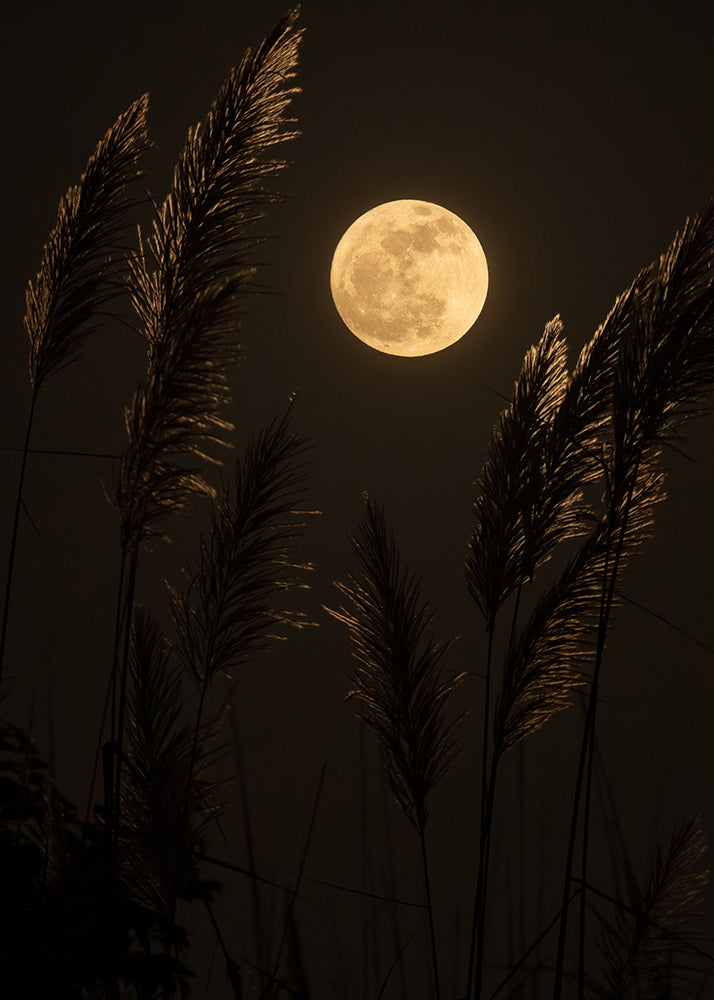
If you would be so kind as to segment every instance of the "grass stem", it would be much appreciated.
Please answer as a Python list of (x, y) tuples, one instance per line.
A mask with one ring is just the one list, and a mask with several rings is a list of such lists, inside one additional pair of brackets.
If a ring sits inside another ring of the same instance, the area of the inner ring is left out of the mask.
[(23, 506), (23, 490), (36, 402), (38, 393), (38, 388), (36, 384), (33, 389), (28, 416), (18, 484), (10, 546), (3, 608), (2, 625), (0, 635), (0, 690), (2, 685), (2, 680), (9, 614), (10, 600), (19, 526), (20, 511)]
[(471, 931), (466, 998), (470, 1000), (472, 994), (477, 930), (479, 915), (479, 888), (482, 870), (488, 779), (488, 755), (491, 670), (495, 622), (490, 625), (488, 632), (488, 645), (486, 667), (486, 681), (484, 697), (481, 781), (479, 845), (479, 858), (477, 880), (477, 885), (474, 895), (474, 907)]
[(420, 838), (421, 852), (429, 922), (432, 957), (432, 964), (434, 980), (434, 990), (435, 1000), (440, 1000), (440, 985), (437, 953), (430, 884), (424, 830), (423, 826), (419, 829)]

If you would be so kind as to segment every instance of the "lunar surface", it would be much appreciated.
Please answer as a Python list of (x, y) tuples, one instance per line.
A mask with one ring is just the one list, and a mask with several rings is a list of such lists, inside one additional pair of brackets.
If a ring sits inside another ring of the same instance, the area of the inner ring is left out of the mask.
[(439, 352), (461, 338), (472, 326), (482, 309), (488, 289), (488, 268), (483, 248), (469, 226), (453, 213), (433, 203), (415, 200), (400, 200), (379, 205), (357, 219), (345, 232), (334, 252), (330, 277), (332, 296), (339, 314), (351, 332), (372, 348), (392, 355), (416, 356)]

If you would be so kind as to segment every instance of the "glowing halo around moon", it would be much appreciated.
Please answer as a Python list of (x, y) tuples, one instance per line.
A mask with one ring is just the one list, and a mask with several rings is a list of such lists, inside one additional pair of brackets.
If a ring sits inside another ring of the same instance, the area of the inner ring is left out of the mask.
[(339, 314), (352, 333), (372, 348), (392, 355), (419, 356), (437, 352), (456, 342), (471, 328), (483, 308), (488, 288), (488, 269), (485, 255), (479, 240), (466, 223), (447, 209), (429, 202), (406, 199), (381, 204), (361, 216), (345, 231), (334, 252), (330, 275), (332, 297)]

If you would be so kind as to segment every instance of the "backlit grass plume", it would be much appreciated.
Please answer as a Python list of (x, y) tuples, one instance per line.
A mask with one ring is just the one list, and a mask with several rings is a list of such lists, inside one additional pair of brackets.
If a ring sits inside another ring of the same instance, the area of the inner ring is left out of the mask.
[(497, 758), (520, 740), (541, 728), (555, 713), (571, 706), (573, 689), (585, 683), (587, 671), (592, 662), (600, 620), (604, 574), (608, 568), (613, 568), (611, 557), (621, 530), (624, 526), (616, 579), (621, 580), (628, 556), (635, 554), (644, 540), (651, 535), (654, 505), (662, 496), (662, 475), (654, 470), (649, 475), (642, 475), (637, 492), (633, 492), (626, 520), (624, 509), (614, 510), (613, 515), (597, 525), (553, 586), (546, 590), (506, 653), (501, 691), (496, 706), (493, 741), (494, 753)]
[(394, 538), (387, 530), (382, 510), (365, 495), (365, 513), (358, 536), (352, 536), (352, 545), (360, 564), (359, 575), (350, 577), (349, 583), (335, 585), (348, 600), (351, 608), (328, 612), (348, 628), (354, 655), (362, 664), (351, 677), (355, 686), (346, 697), (357, 697), (365, 707), (365, 714), (358, 716), (373, 729), (385, 751), (386, 777), (404, 813), (419, 834), (430, 925), (435, 993), (438, 1000), (440, 988), (424, 832), (428, 816), (427, 797), (460, 749), (449, 734), (458, 719), (446, 724), (444, 710), (449, 695), (466, 674), (460, 673), (443, 682), (440, 678), (440, 662), (452, 642), (441, 644), (425, 634), (433, 618), (426, 604), (421, 601), (419, 580), (403, 568)]
[(285, 166), (284, 161), (265, 156), (274, 145), (293, 137), (285, 111), (298, 88), (291, 86), (301, 32), (295, 28), (298, 8), (289, 13), (255, 51), (248, 51), (238, 67), (230, 72), (204, 122), (191, 129), (175, 170), (171, 190), (156, 215), (149, 237), (140, 237), (140, 250), (131, 259), (130, 286), (132, 301), (148, 351), (147, 373), (126, 416), (129, 443), (114, 484), (124, 539), (137, 545), (166, 513), (182, 511), (191, 492), (212, 493), (200, 472), (176, 464), (170, 456), (192, 454), (205, 458), (202, 448), (209, 441), (224, 443), (231, 426), (219, 413), (229, 399), (225, 368), (238, 358), (238, 312), (248, 292), (255, 290), (250, 256), (259, 241), (250, 226), (262, 216), (266, 205), (280, 197), (264, 185)]
[(600, 914), (603, 930), (599, 944), (603, 960), (602, 982), (592, 981), (592, 995), (602, 1000), (623, 1000), (627, 997), (639, 997), (650, 1000), (673, 996), (681, 997), (702, 995), (694, 974), (701, 976), (701, 966), (691, 962), (698, 950), (680, 936), (683, 923), (694, 916), (701, 903), (708, 876), (704, 863), (706, 847), (700, 816), (676, 829), (665, 854), (658, 848), (646, 887), (641, 889), (631, 869), (627, 867), (627, 904), (618, 906), (615, 921), (609, 922)]
[[(307, 474), (304, 441), (292, 434), (289, 427), (290, 407), (284, 416), (250, 439), (243, 456), (235, 462), (235, 474), (211, 503), (211, 534), (201, 538), (199, 557), (195, 565), (187, 567), (184, 590), (171, 588), (172, 614), (177, 635), (176, 650), (185, 668), (190, 672), (200, 693), (194, 728), (188, 774), (192, 781), (193, 760), (199, 751), (199, 737), (210, 685), (219, 675), (229, 679), (251, 654), (277, 635), (275, 630), (285, 625), (299, 627), (307, 623), (302, 614), (281, 607), (285, 592), (304, 585), (298, 572), (312, 567), (296, 564), (293, 550), (303, 527), (305, 511), (299, 509), (305, 493)], [(259, 905), (254, 885), (254, 904), (257, 926), (261, 924)], [(248, 815), (244, 820), (250, 830)]]
[(473, 506), (475, 524), (470, 541), (466, 567), (466, 576), (470, 592), (485, 620), (488, 632), (493, 630), (498, 612), (504, 601), (523, 581), (531, 578), (539, 562), (546, 558), (555, 542), (580, 529), (578, 501), (582, 495), (569, 476), (566, 481), (568, 489), (555, 492), (559, 455), (552, 462), (542, 453), (547, 431), (563, 395), (567, 381), (566, 346), (562, 324), (557, 317), (546, 326), (538, 344), (527, 353), (510, 405), (502, 414), (492, 434), (488, 458), (479, 481), (480, 493)]
[(564, 962), (567, 906), (581, 793), (584, 813), (581, 876), (579, 994), (583, 994), (589, 813), (593, 753), (600, 671), (609, 621), (624, 563), (634, 541), (635, 547), (651, 533), (654, 517), (654, 504), (664, 496), (661, 448), (677, 438), (677, 427), (685, 418), (704, 412), (706, 395), (714, 380), (714, 277), (711, 266), (714, 255), (714, 202), (710, 201), (702, 213), (687, 221), (664, 254), (644, 271), (627, 296), (624, 329), (613, 364), (610, 421), (601, 446), (604, 487), (604, 512), (596, 530), (603, 530), (606, 542), (596, 646), (588, 707), (576, 782), (560, 926), (554, 1000), (559, 1000)]
[(122, 792), (122, 820), (120, 865), (123, 885), (130, 898), (165, 918), (172, 921), (176, 899), (188, 893), (198, 874), (193, 852), (204, 850), (203, 829), (218, 810), (211, 802), (209, 784), (205, 773), (209, 754), (194, 745), (193, 727), (181, 718), (181, 671), (155, 621), (139, 608), (135, 612), (130, 656), (131, 690), (128, 704), (127, 775)]
[(118, 273), (126, 265), (127, 215), (133, 203), (127, 192), (128, 185), (138, 177), (138, 161), (148, 145), (146, 126), (148, 97), (145, 93), (120, 115), (93, 152), (78, 184), (70, 188), (60, 201), (57, 221), (45, 245), (37, 277), (27, 285), (24, 323), (30, 342), (30, 378), (34, 391), (39, 390), (47, 378), (72, 360), (97, 322), (100, 309), (123, 290)]
[(383, 511), (365, 495), (365, 515), (358, 534), (350, 539), (360, 565), (360, 574), (336, 585), (352, 607), (329, 613), (348, 628), (354, 654), (361, 664), (352, 677), (353, 688), (347, 698), (358, 698), (365, 707), (365, 714), (358, 716), (374, 730), (386, 753), (386, 776), (408, 821), (419, 831), (423, 831), (428, 817), (427, 796), (446, 770), (459, 748), (449, 736), (456, 720), (447, 725), (443, 716), (447, 697), (464, 676), (463, 672), (442, 683), (439, 677), (440, 663), (451, 642), (441, 644), (425, 634), (433, 617), (426, 604), (421, 602), (419, 581), (403, 567), (393, 535), (387, 531)]
[(44, 247), (39, 270), (35, 279), (29, 282), (25, 296), (26, 308), (24, 324), (30, 343), (29, 367), (32, 390), (17, 490), (0, 633), (0, 682), (2, 677), (12, 582), (25, 475), (38, 393), (47, 379), (74, 359), (88, 336), (97, 325), (102, 311), (113, 297), (122, 291), (121, 273), (126, 266), (126, 246), (128, 235), (128, 212), (133, 203), (128, 186), (139, 177), (138, 163), (148, 144), (146, 129), (148, 95), (143, 95), (121, 114), (95, 148), (77, 185), (70, 187), (60, 201), (56, 223)]
[(232, 426), (219, 412), (230, 400), (226, 370), (240, 355), (237, 339), (239, 312), (247, 294), (254, 289), (250, 256), (259, 241), (250, 229), (268, 204), (280, 197), (265, 186), (286, 164), (267, 155), (274, 145), (293, 137), (285, 112), (297, 88), (292, 86), (301, 32), (295, 28), (298, 8), (289, 13), (255, 51), (248, 50), (237, 68), (231, 70), (205, 120), (190, 130), (176, 167), (168, 196), (157, 210), (149, 236), (139, 236), (139, 251), (130, 259), (129, 292), (148, 354), (146, 375), (125, 415), (129, 442), (114, 475), (114, 501), (119, 513), (122, 557), (111, 682), (111, 725), (114, 743), (119, 747), (114, 796), (118, 811), (131, 618), (139, 549), (167, 514), (184, 511), (191, 494), (215, 494), (199, 467), (189, 468), (175, 459), (189, 455), (206, 461), (205, 446), (211, 442), (224, 445)]
[[(711, 260), (714, 253), (714, 209), (710, 203), (702, 214), (689, 221), (662, 257), (640, 272), (581, 353), (572, 375), (565, 370), (564, 345), (557, 356), (559, 331), (548, 325), (539, 344), (528, 353), (511, 402), (493, 433), (488, 460), (480, 480), (481, 494), (474, 505), (476, 522), (467, 557), (466, 576), (470, 592), (485, 619), (490, 641), (487, 658), (482, 775), (482, 842), (472, 937), (476, 966), (475, 996), (479, 996), (483, 949), (483, 923), (491, 819), (497, 762), (504, 752), (571, 704), (572, 689), (583, 681), (582, 669), (592, 663), (591, 693), (579, 767), (563, 901), (556, 987), (559, 996), (576, 819), (581, 790), (585, 790), (585, 834), (583, 880), (585, 876), (592, 743), (600, 666), (611, 613), (627, 561), (652, 533), (655, 504), (664, 497), (661, 446), (673, 439), (678, 421), (701, 410), (714, 373), (714, 335)], [(588, 532), (586, 538), (557, 581), (543, 594), (523, 628), (516, 629), (521, 587), (561, 540)], [(514, 590), (517, 595), (495, 715), (491, 767), (487, 767), (493, 633), (499, 608)], [(601, 513), (589, 510), (583, 503), (581, 485), (599, 479), (605, 488)], [(559, 379), (553, 380), (554, 364), (559, 364)]]
[(230, 675), (251, 653), (265, 644), (279, 625), (301, 626), (306, 623), (302, 614), (279, 608), (282, 593), (303, 586), (297, 572), (311, 567), (294, 563), (291, 552), (304, 526), (302, 504), (306, 488), (305, 442), (289, 431), (289, 412), (249, 440), (244, 456), (236, 461), (234, 481), (228, 483), (211, 505), (211, 531), (209, 537), (201, 539), (198, 563), (187, 571), (187, 585), (183, 592), (171, 588), (173, 617), (178, 636), (177, 651), (201, 688), (219, 674)]

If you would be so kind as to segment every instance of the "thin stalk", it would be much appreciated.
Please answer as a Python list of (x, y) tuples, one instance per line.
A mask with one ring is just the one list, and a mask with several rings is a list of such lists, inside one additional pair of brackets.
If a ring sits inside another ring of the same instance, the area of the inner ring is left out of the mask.
[(25, 449), (18, 447), (0, 445), (0, 451), (22, 452), (26, 450), (30, 454), (36, 455), (41, 454), (48, 455), (78, 457), (90, 457), (116, 460), (120, 459), (120, 455), (114, 454), (57, 449), (39, 449), (35, 448)]
[[(395, 867), (393, 839), (390, 820), (391, 804), (388, 793), (388, 786), (386, 782), (381, 783), (382, 804), (387, 860), (387, 891), (390, 897), (397, 897), (397, 876)], [(391, 906), (389, 910), (391, 919), (394, 949), (396, 956), (395, 961), (398, 966), (401, 996), (407, 996), (406, 970), (403, 953), (401, 926), (399, 911)], [(381, 755), (382, 767), (385, 767), (385, 756), (382, 749)]]
[(466, 998), (470, 1000), (472, 991), (477, 929), (479, 914), (479, 888), (482, 871), (484, 843), (484, 834), (488, 778), (488, 749), (491, 670), (495, 622), (490, 624), (488, 631), (488, 645), (486, 669), (486, 682), (484, 700), (481, 784), (479, 846), (479, 861), (476, 890), (474, 896), (474, 907), (471, 931)]
[(578, 989), (578, 1000), (584, 1000), (585, 982), (585, 954), (587, 871), (590, 807), (596, 718), (597, 714), (597, 692), (601, 662), (604, 652), (605, 638), (613, 601), (628, 519), (639, 463), (637, 463), (627, 498), (623, 520), (619, 535), (612, 571), (608, 583), (607, 576), (607, 562), (603, 586), (604, 608), (601, 604), (601, 613), (599, 625), (596, 664), (589, 708), (590, 724), (587, 739), (587, 771), (583, 825), (583, 840), (581, 864), (581, 884), (579, 940)]
[[(492, 757), (490, 779), (487, 777), (488, 769), (488, 753), (490, 698), (491, 670), (495, 621), (489, 625), (489, 638), (487, 658), (482, 757), (482, 775), (480, 825), (479, 865), (472, 923), (467, 990), (467, 1000), (471, 1000), (472, 992), (476, 998), (480, 998), (482, 989), (483, 967), (484, 928), (486, 909), (486, 892), (491, 833), (493, 805), (498, 758)], [(521, 579), (517, 589), (509, 637), (509, 649), (514, 643), (523, 582)]]
[(242, 981), (240, 977), (240, 970), (237, 964), (230, 954), (227, 947), (222, 933), (209, 900), (204, 898), (204, 904), (216, 936), (216, 943), (222, 952), (225, 964), (227, 970), (230, 970), (229, 975), (233, 975), (238, 978), (233, 990), (235, 996), (239, 996), (240, 985)]
[(361, 994), (362, 1000), (367, 1000), (367, 973), (369, 958), (369, 943), (367, 931), (370, 918), (368, 863), (366, 766), (366, 731), (364, 726), (359, 726), (360, 798), (360, 827), (361, 883), (362, 898), (361, 905), (361, 945), (362, 961)]
[[(490, 995), (488, 1000), (494, 1000), (497, 996), (514, 976), (530, 956), (541, 944), (550, 931), (561, 916), (562, 910), (559, 909), (547, 926), (531, 944), (521, 957), (509, 971), (507, 975)], [(577, 889), (573, 891), (567, 902), (569, 904), (581, 890)]]
[[(539, 846), (538, 871), (537, 917), (536, 926), (543, 926), (544, 917), (546, 857), (545, 805), (543, 796), (540, 801), (540, 834), (538, 842)], [(538, 1000), (540, 975), (543, 964), (543, 954), (540, 940), (536, 957), (536, 970), (532, 980), (531, 995), (530, 1000)]]
[(229, 717), (232, 737), (236, 758), (236, 764), (240, 791), (244, 830), (248, 855), (249, 872), (251, 873), (250, 885), (253, 914), (253, 925), (255, 940), (256, 957), (259, 967), (266, 968), (268, 963), (268, 955), (266, 951), (266, 938), (265, 925), (258, 882), (253, 833), (249, 805), (247, 785), (238, 725), (231, 705), (229, 705), (230, 711)]
[[(630, 488), (611, 570), (608, 550), (606, 554), (604, 572), (597, 645), (585, 727), (581, 746), (573, 805), (564, 887), (554, 986), (553, 1000), (561, 999), (567, 925), (567, 898), (571, 880), (581, 793), (587, 760), (592, 758), (594, 739), (594, 727), (600, 671), (604, 652), (605, 637), (613, 600), (636, 475), (636, 471)], [(587, 826), (584, 831), (583, 847), (587, 852)], [(585, 892), (584, 887), (581, 898), (581, 908), (585, 905)], [(579, 961), (584, 961), (581, 954)]]
[[(36, 684), (33, 683), (30, 702), (29, 717), (26, 732), (23, 764), (22, 767), (22, 792), (23, 798), (29, 797), (28, 789), (31, 769), (30, 761), (32, 750), (32, 739), (33, 735), (36, 697)], [(17, 817), (14, 844), (14, 849), (17, 850), (19, 846), (22, 829), (22, 815)]]
[(587, 882), (588, 842), (593, 764), (593, 749), (595, 742), (595, 734), (597, 703), (596, 698), (593, 707), (589, 739), (585, 798), (584, 803), (582, 849), (581, 866), (581, 882), (582, 890), (580, 899), (579, 924), (578, 1000), (584, 1000), (585, 986), (585, 950), (586, 928), (586, 909), (585, 905)]
[[(117, 683), (119, 659), (120, 655), (122, 626), (124, 622), (123, 615), (127, 610), (123, 600), (125, 587), (125, 577), (127, 553), (124, 546), (122, 546), (122, 555), (120, 567), (115, 619), (115, 631), (112, 668), (110, 680), (111, 704), (110, 738), (113, 742), (116, 738)], [(102, 730), (105, 722), (103, 717), (102, 724)], [(100, 731), (100, 741), (102, 735)]]
[(209, 674), (207, 669), (204, 674), (194, 730), (185, 791), (184, 800), (180, 824), (180, 828), (183, 828), (187, 816), (193, 771), (195, 764), (200, 727), (202, 719), (203, 709), (209, 681)]
[[(102, 712), (85, 813), (85, 824), (83, 834), (83, 843), (86, 847), (89, 823), (99, 758), (101, 753), (107, 714), (111, 697), (112, 710), (109, 747), (114, 737), (116, 690), (116, 678), (118, 666), (122, 616), (126, 552), (123, 546), (118, 584), (115, 619), (115, 630), (112, 660), (112, 668), (108, 683)], [(106, 819), (111, 830), (111, 815), (107, 815)], [(113, 779), (111, 775), (108, 788), (113, 789)], [(111, 799), (111, 791), (109, 797)]]
[[(188, 809), (191, 785), (197, 750), (198, 739), (204, 704), (210, 676), (207, 664), (204, 674), (193, 737), (188, 769), (182, 814), (179, 827), (179, 831), (183, 830), (186, 820)], [(184, 985), (179, 956), (178, 945), (174, 940), (174, 956), (176, 960), (179, 989), (180, 995), (183, 1000), (185, 995)], [(171, 921), (175, 922), (176, 899), (174, 895), (171, 901)]]
[[(481, 1000), (483, 984), (483, 962), (484, 954), (486, 906), (492, 825), (498, 758), (494, 756), (492, 760), (490, 777), (488, 787), (488, 795), (485, 821), (483, 859), (479, 874), (479, 886), (477, 890), (478, 910), (478, 918), (475, 971), (473, 989), (474, 1000)], [(471, 1000), (468, 993), (467, 1000)]]
[(2, 626), (0, 634), (0, 688), (2, 683), (2, 675), (6, 642), (9, 613), (9, 608), (18, 533), (20, 511), (23, 505), (22, 496), (31, 434), (38, 391), (37, 383), (34, 385), (29, 410), (16, 499), (6, 581), (3, 609)]
[[(308, 830), (294, 886), (291, 892), (282, 933), (277, 952), (273, 964), (273, 969), (270, 980), (274, 983), (278, 982), (277, 977), (287, 934), (294, 914), (295, 902), (302, 882), (305, 864), (313, 835), (326, 772), (327, 763), (323, 763)], [(264, 988), (262, 996), (266, 995), (267, 990)]]
[(135, 545), (130, 555), (130, 561), (124, 608), (124, 640), (122, 669), (118, 703), (118, 714), (116, 730), (112, 736), (117, 748), (116, 772), (114, 796), (114, 840), (118, 842), (118, 834), (120, 814), (120, 793), (126, 706), (128, 679), (128, 669), (131, 641), (131, 627), (133, 615), (133, 602), (135, 589), (138, 557), (138, 545)]
[(526, 892), (527, 876), (526, 843), (525, 833), (527, 826), (526, 820), (525, 765), (525, 748), (522, 740), (517, 746), (518, 760), (518, 803), (519, 813), (518, 817), (519, 863), (519, 902), (518, 927), (518, 948), (521, 953), (526, 949)]
[[(567, 912), (569, 901), (569, 892), (571, 880), (574, 850), (579, 812), (582, 781), (590, 723), (589, 702), (580, 754), (571, 818), (571, 824), (564, 882), (563, 903), (559, 912), (560, 922), (553, 1000), (560, 1000), (562, 985), (562, 974), (564, 962), (565, 942), (567, 930)], [(596, 680), (593, 676), (593, 686)]]
[(435, 995), (436, 1000), (440, 1000), (440, 986), (437, 955), (432, 903), (424, 832), (423, 826), (420, 826), (419, 832), (420, 836), (421, 852), (428, 912), (430, 932)]
[[(111, 832), (111, 856), (113, 904), (113, 918), (115, 922), (115, 939), (118, 959), (123, 944), (119, 931), (119, 839), (121, 799), (121, 787), (125, 712), (133, 603), (138, 557), (138, 543), (131, 552), (129, 570), (124, 607), (124, 640), (122, 673), (119, 697), (117, 728), (112, 735), (116, 755), (112, 801)], [(107, 988), (109, 1000), (119, 1000), (118, 974), (111, 976)]]

